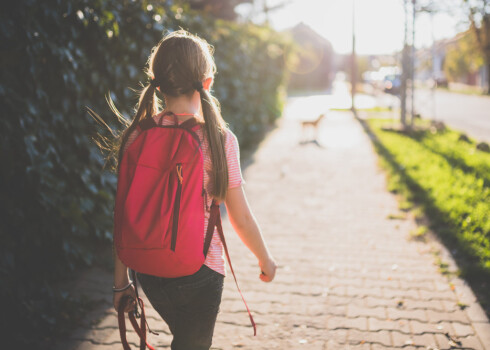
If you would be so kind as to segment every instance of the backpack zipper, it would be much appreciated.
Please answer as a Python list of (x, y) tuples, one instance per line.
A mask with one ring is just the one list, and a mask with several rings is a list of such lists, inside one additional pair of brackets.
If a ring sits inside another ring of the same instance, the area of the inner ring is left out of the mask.
[(183, 178), (182, 163), (177, 163), (176, 167), (177, 179), (177, 188), (176, 195), (174, 203), (173, 222), (172, 228), (171, 245), (171, 251), (175, 251), (177, 237), (179, 220), (180, 208), (180, 204), (182, 188)]

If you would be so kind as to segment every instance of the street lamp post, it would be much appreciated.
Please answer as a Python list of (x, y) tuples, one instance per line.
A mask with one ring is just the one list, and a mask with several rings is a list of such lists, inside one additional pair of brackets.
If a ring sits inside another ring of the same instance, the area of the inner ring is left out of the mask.
[(416, 0), (412, 0), (412, 7), (413, 5), (412, 14), (412, 36), (411, 59), (410, 71), (411, 75), (411, 118), (410, 123), (413, 128), (415, 113), (414, 107), (415, 87), (415, 37), (416, 33), (415, 29), (416, 19)]
[(355, 41), (355, 0), (353, 0), (352, 7), (352, 44), (351, 67), (351, 98), (352, 102), (351, 102), (353, 112), (355, 109), (355, 103), (354, 103), (356, 91), (357, 77), (356, 60)]
[(431, 37), (431, 47), (430, 51), (431, 69), (431, 76), (433, 83), (431, 87), (430, 101), (431, 105), (431, 119), (436, 120), (436, 67), (436, 45), (434, 31), (434, 14), (438, 11), (433, 2), (429, 3), (429, 4), (422, 6), (418, 9), (417, 8), (417, 13), (427, 13), (430, 19)]
[(408, 64), (407, 60), (408, 40), (408, 17), (407, 0), (403, 0), (404, 10), (405, 23), (404, 32), (404, 44), (402, 52), (402, 66), (401, 89), (400, 93), (401, 111), (401, 123), (403, 128), (407, 127), (406, 126), (406, 108), (407, 86), (407, 68)]

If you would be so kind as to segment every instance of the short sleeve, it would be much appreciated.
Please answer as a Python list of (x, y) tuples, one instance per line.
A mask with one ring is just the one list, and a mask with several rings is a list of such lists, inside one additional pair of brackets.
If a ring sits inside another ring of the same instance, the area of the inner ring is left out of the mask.
[(239, 145), (236, 137), (231, 130), (227, 130), (227, 133), (225, 141), (225, 149), (227, 161), (229, 178), (229, 184), (228, 188), (232, 188), (237, 187), (243, 184), (244, 182), (241, 171), (240, 164), (240, 158)]
[(134, 129), (128, 137), (124, 146), (123, 153), (127, 152), (126, 151), (129, 147), (134, 141), (140, 133), (138, 130), (139, 129)]

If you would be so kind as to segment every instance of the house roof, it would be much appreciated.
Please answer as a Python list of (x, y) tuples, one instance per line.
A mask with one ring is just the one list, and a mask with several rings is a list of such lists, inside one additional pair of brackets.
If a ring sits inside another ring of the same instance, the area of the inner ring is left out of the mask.
[(322, 36), (314, 30), (309, 26), (302, 22), (301, 22), (294, 27), (286, 30), (291, 33), (293, 37), (296, 41), (302, 41), (307, 40), (316, 44), (319, 46), (328, 47), (332, 51), (332, 45), (329, 40)]

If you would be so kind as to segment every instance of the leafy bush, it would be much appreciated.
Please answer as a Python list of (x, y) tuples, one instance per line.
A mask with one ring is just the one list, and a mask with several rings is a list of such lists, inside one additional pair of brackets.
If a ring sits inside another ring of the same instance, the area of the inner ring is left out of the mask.
[(2, 65), (0, 88), (3, 116), (0, 120), (3, 135), (1, 139), (0, 202), (1, 210), (0, 279), (0, 296), (9, 302), (4, 305), (0, 327), (7, 329), (12, 327), (23, 334), (47, 337), (68, 317), (60, 311), (71, 298), (53, 286), (81, 266), (92, 264), (97, 254), (96, 247), (109, 247), (112, 235), (112, 207), (116, 181), (113, 173), (102, 171), (105, 160), (90, 138), (96, 134), (96, 126), (85, 110), (86, 105), (101, 114), (112, 127), (118, 128), (103, 96), (109, 91), (120, 111), (129, 116), (136, 101), (130, 88), (137, 88), (137, 81), (145, 81), (143, 69), (151, 49), (160, 39), (163, 32), (181, 27), (206, 38), (216, 47), (216, 59), (219, 71), (216, 81), (216, 94), (222, 103), (223, 114), (243, 144), (252, 144), (263, 128), (273, 122), (281, 113), (281, 90), (284, 83), (284, 60), (287, 55), (287, 42), (270, 29), (213, 20), (181, 8), (170, 1), (99, 0), (51, 0), (43, 1), (25, 0), (16, 2), (3, 2), (0, 11), (1, 54)]
[(289, 56), (290, 45), (283, 35), (266, 28), (248, 24), (239, 24), (221, 21), (212, 22), (214, 28), (210, 31), (205, 28), (211, 24), (209, 22), (204, 27), (194, 30), (209, 42), (215, 44), (215, 58), (218, 69), (214, 86), (216, 96), (221, 103), (223, 116), (237, 136), (242, 147), (253, 146), (262, 135), (266, 126), (271, 126), (281, 114), (285, 95), (285, 82), (286, 78), (285, 63)]
[(410, 199), (420, 204), (429, 218), (434, 229), (452, 249), (459, 261), (465, 277), (485, 283), (490, 280), (490, 154), (477, 150), (474, 144), (459, 140), (459, 133), (447, 129), (444, 133), (418, 132), (410, 136), (392, 131), (383, 130), (382, 125), (387, 121), (377, 120), (369, 120), (369, 124), (379, 141), (376, 147), (390, 173), (390, 188), (401, 192)]

